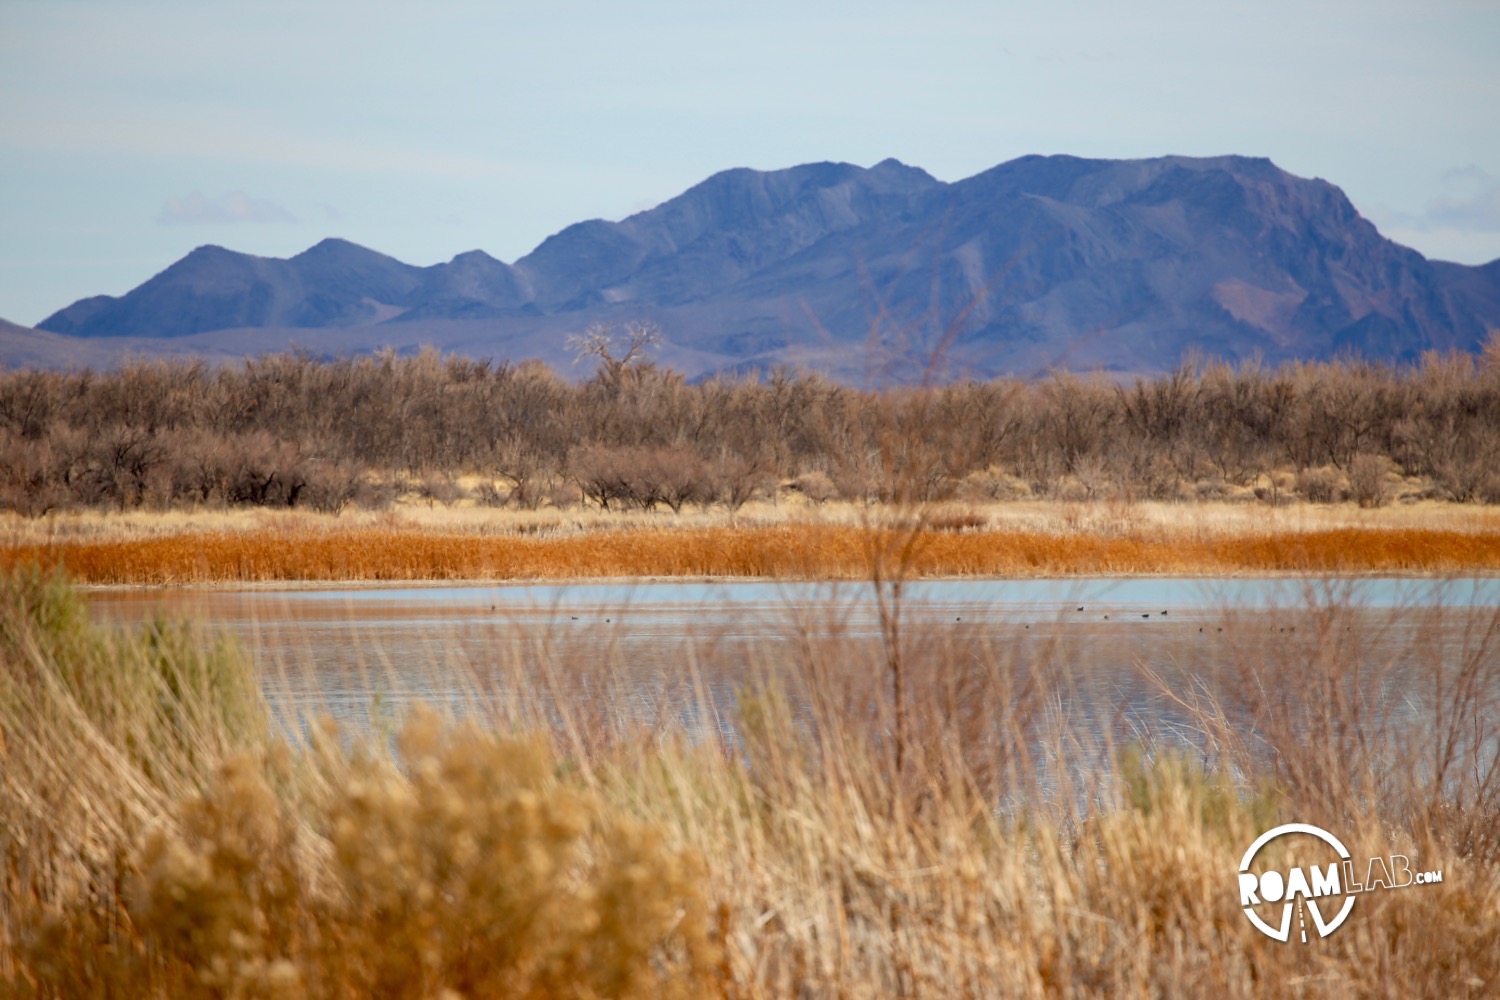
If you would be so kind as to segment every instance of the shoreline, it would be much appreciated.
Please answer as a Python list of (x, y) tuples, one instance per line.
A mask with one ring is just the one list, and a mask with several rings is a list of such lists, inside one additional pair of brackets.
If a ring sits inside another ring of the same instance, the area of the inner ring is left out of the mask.
[[(456, 578), (231, 580), (193, 582), (73, 583), (82, 593), (114, 593), (166, 591), (233, 592), (308, 592), (353, 589), (375, 591), (413, 588), (454, 589), (517, 587), (611, 586), (676, 584), (719, 585), (756, 583), (773, 584), (870, 584), (870, 579), (859, 577), (676, 576), (654, 575), (601, 577), (583, 576), (546, 578)], [(1008, 581), (1189, 580), (1310, 580), (1317, 579), (1360, 580), (1455, 580), (1500, 578), (1500, 567), (1443, 572), (1421, 571), (1354, 570), (1315, 572), (1284, 570), (1173, 572), (1086, 572), (1030, 575), (998, 574), (949, 574), (907, 578), (907, 584), (958, 582), (977, 580)]]

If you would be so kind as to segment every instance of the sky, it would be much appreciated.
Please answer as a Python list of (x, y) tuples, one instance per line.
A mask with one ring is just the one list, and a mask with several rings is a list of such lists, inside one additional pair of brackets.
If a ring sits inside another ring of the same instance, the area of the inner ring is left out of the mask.
[(475, 248), (512, 262), (567, 225), (590, 218), (618, 219), (667, 200), (720, 169), (774, 169), (825, 159), (869, 166), (891, 155), (951, 182), (1028, 153), (1117, 158), (1234, 153), (1269, 157), (1290, 173), (1332, 181), (1388, 236), (1429, 256), (1473, 264), (1500, 258), (1500, 0), (1258, 0), (1106, 0), (892, 2), (585, 0), (396, 3), (376, 0), (0, 0), (0, 317), (28, 325), (88, 294), (121, 295), (203, 243), (286, 258), (331, 235), (351, 240), (413, 264), (430, 265)]

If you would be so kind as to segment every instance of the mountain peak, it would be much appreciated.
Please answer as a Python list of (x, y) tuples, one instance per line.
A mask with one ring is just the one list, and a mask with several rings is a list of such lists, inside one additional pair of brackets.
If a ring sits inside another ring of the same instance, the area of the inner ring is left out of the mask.
[(215, 244), (205, 244), (196, 247), (176, 263), (181, 264), (189, 262), (211, 262), (247, 256)]
[(392, 260), (380, 253), (345, 239), (336, 237), (328, 237), (289, 259), (293, 261), (302, 261), (336, 259), (359, 257), (371, 257)]
[(499, 265), (504, 266), (502, 262), (482, 250), (475, 249), (457, 254), (449, 261), (449, 265), (472, 266), (480, 266)]
[(886, 158), (867, 170), (869, 178), (880, 181), (887, 189), (913, 192), (943, 185), (929, 173), (921, 168), (908, 165), (895, 158)]
[(374, 348), (395, 335), (497, 356), (558, 358), (562, 338), (595, 322), (655, 321), (671, 340), (662, 358), (691, 374), (747, 364), (807, 363), (848, 374), (859, 370), (873, 324), (917, 358), (939, 339), (953, 364), (975, 375), (1042, 371), (1051, 365), (1142, 372), (1174, 367), (1190, 350), (1225, 358), (1327, 358), (1345, 350), (1398, 362), (1429, 350), (1474, 349), (1500, 321), (1500, 262), (1481, 268), (1434, 263), (1383, 238), (1332, 184), (1288, 174), (1265, 157), (1231, 155), (1106, 161), (1061, 154), (1024, 156), (951, 184), (891, 157), (867, 167), (829, 160), (766, 171), (741, 167), (716, 173), (665, 202), (615, 223), (597, 219), (566, 227), (511, 266), (475, 249), (428, 268), (413, 267), (344, 239), (328, 238), (290, 259), (254, 257), (211, 245), (199, 248), (125, 296), (84, 299), (42, 322), (41, 328), (77, 336), (175, 336), (245, 328), (298, 329), (298, 343), (316, 342), (306, 331), (358, 327), (368, 333), (327, 335), (332, 350)]

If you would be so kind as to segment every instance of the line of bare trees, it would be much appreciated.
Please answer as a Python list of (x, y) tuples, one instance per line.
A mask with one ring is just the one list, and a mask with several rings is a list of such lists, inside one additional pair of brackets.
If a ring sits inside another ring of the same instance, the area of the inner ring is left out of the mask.
[(280, 505), (336, 512), (350, 504), (381, 505), (404, 491), (445, 503), (464, 495), (489, 504), (664, 508), (713, 503), (735, 508), (753, 498), (796, 489), (812, 501), (983, 498), (1345, 500), (1377, 505), (1401, 497), (1433, 497), (1459, 502), (1500, 502), (1500, 338), (1481, 355), (1438, 355), (1401, 369), (1356, 361), (1282, 366), (1200, 364), (1130, 383), (1061, 372), (1037, 381), (1001, 380), (867, 391), (791, 371), (691, 383), (636, 351), (616, 357), (607, 338), (590, 346), (600, 363), (594, 378), (572, 383), (538, 363), (494, 363), (432, 353), (320, 361), (297, 353), (267, 356), (224, 367), (184, 362), (137, 362), (110, 372), (0, 372), (0, 507), (34, 515), (69, 507)]

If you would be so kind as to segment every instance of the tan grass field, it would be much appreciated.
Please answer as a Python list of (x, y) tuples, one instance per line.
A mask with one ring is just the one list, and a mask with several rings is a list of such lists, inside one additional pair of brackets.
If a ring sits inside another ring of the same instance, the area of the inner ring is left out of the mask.
[(636, 577), (860, 578), (869, 572), (872, 554), (912, 541), (904, 571), (915, 576), (1026, 576), (1279, 573), (1486, 573), (1500, 571), (1500, 510), (1430, 503), (1368, 511), (1352, 505), (1312, 506), (1027, 503), (933, 507), (917, 511), (785, 503), (753, 505), (732, 516), (716, 510), (674, 514), (544, 510), (531, 512), (411, 505), (384, 512), (332, 516), (276, 511), (89, 513), (0, 520), (0, 565), (62, 567), (81, 584), (136, 585), (419, 580), (539, 580)]

